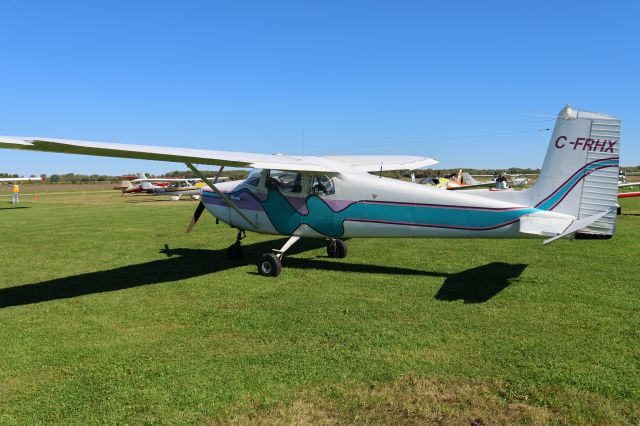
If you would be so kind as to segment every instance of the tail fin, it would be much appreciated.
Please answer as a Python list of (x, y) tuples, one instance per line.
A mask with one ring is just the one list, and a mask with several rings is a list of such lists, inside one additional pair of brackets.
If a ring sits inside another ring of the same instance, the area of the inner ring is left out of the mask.
[(115, 189), (119, 189), (124, 190), (132, 186), (131, 182), (128, 180), (122, 180), (120, 184), (117, 186), (113, 188)]
[(608, 115), (574, 110), (568, 105), (559, 113), (539, 178), (529, 191), (532, 202), (537, 208), (572, 215), (581, 220), (604, 212), (608, 212), (592, 224), (578, 232), (582, 238), (601, 238), (613, 235), (616, 217), (615, 212), (611, 213), (611, 208), (617, 205), (620, 134), (620, 119)]
[(462, 175), (462, 183), (466, 184), (467, 185), (473, 185), (483, 183), (478, 181), (466, 172), (463, 172)]

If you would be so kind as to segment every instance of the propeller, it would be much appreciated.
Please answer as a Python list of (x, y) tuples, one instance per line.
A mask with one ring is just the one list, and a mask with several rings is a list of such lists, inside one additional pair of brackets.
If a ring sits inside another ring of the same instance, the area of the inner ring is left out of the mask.
[(190, 233), (193, 228), (196, 224), (199, 219), (205, 208), (204, 203), (200, 201), (195, 211), (192, 219), (188, 226), (187, 231), (185, 232)]

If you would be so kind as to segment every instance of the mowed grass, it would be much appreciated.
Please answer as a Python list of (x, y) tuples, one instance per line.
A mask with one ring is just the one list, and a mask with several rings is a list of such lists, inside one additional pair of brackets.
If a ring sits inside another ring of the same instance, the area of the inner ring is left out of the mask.
[(308, 241), (295, 246), (285, 260), (283, 274), (276, 279), (257, 276), (254, 262), (260, 254), (283, 244), (284, 239), (252, 234), (244, 241), (245, 261), (228, 261), (225, 248), (235, 240), (235, 231), (204, 214), (191, 235), (184, 232), (197, 203), (189, 201), (165, 202), (153, 197), (126, 197), (104, 194), (52, 196), (26, 201), (18, 209), (0, 198), (0, 418), (1, 424), (67, 423), (198, 423), (389, 423), (490, 424), (519, 423), (640, 423), (640, 199), (625, 199), (616, 237), (607, 241), (559, 241), (546, 247), (538, 240), (350, 239), (347, 259), (328, 259), (322, 241)]

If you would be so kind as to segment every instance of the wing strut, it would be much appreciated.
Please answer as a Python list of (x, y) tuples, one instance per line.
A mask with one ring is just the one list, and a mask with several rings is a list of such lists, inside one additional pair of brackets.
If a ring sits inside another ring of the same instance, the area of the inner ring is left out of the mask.
[[(252, 226), (257, 229), (257, 225), (252, 221), (227, 197), (218, 189), (216, 187), (206, 176), (197, 169), (190, 163), (184, 163), (188, 168), (199, 177), (215, 192), (221, 197), (224, 202), (244, 219), (248, 223)], [(214, 182), (218, 179), (224, 167), (222, 165), (216, 176)]]

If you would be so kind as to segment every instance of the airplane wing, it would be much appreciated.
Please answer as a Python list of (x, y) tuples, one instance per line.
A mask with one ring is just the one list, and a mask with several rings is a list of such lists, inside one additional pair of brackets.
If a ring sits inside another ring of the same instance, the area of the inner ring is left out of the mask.
[(340, 156), (330, 157), (308, 156), (295, 156), (280, 154), (265, 154), (197, 149), (121, 144), (33, 137), (10, 137), (0, 136), (0, 148), (62, 153), (163, 161), (249, 168), (261, 168), (307, 172), (337, 173), (358, 171), (365, 172), (421, 168), (438, 162), (430, 158), (409, 156)]
[(640, 186), (640, 182), (627, 182), (629, 183), (624, 183), (618, 184), (618, 188), (628, 187), (635, 186)]
[(321, 157), (331, 160), (339, 161), (346, 164), (355, 169), (366, 172), (392, 171), (395, 170), (414, 170), (437, 164), (438, 161), (430, 158), (413, 156), (403, 156), (399, 155), (383, 156), (385, 155), (375, 156), (333, 156)]
[(27, 178), (0, 178), (0, 182), (13, 182), (32, 181), (40, 181), (44, 180), (40, 177), (31, 177)]

